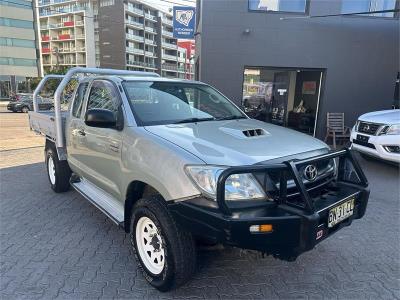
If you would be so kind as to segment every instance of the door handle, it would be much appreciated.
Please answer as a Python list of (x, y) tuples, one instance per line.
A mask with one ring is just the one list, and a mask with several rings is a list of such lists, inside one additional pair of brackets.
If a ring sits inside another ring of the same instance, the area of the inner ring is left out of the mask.
[(86, 134), (84, 130), (85, 129), (78, 129), (77, 132), (77, 134), (81, 136), (85, 136)]

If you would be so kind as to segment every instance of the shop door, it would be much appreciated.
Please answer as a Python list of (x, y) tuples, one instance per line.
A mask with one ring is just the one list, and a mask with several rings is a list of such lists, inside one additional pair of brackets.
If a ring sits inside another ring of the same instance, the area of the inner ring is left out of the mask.
[(273, 96), (271, 108), (271, 122), (274, 124), (285, 126), (286, 120), (288, 98), (289, 84), (290, 79), (289, 72), (278, 72), (274, 74), (274, 79)]

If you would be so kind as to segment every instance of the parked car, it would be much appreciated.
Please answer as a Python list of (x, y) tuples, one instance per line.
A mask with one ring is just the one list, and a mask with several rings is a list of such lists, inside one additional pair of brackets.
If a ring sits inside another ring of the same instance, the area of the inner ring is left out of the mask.
[(367, 113), (359, 117), (351, 132), (350, 140), (352, 143), (352, 148), (362, 154), (366, 158), (374, 157), (392, 162), (400, 163), (400, 109), (392, 109)]
[[(18, 112), (22, 112), (26, 113), (33, 110), (33, 98), (32, 94), (24, 94), (26, 95), (20, 97), (19, 100), (10, 102), (7, 106), (8, 111)], [(54, 108), (54, 102), (49, 99), (38, 96), (38, 105), (40, 110), (53, 110)]]
[[(46, 137), (45, 152), (47, 170), (50, 186), (57, 193), (66, 191), (72, 186), (129, 234), (137, 261), (149, 283), (164, 292), (189, 280), (196, 269), (196, 239), (259, 251), (287, 261), (294, 261), (301, 253), (313, 249), (315, 245), (339, 231), (364, 215), (369, 197), (368, 182), (350, 150), (332, 151), (325, 143), (310, 136), (282, 127), (251, 119), (233, 103), (209, 85), (195, 81), (161, 78), (154, 73), (100, 69), (74, 68), (68, 71), (55, 94), (56, 113), (29, 112), (31, 129)], [(76, 73), (102, 75), (82, 78), (75, 92), (68, 112), (60, 112), (62, 90)]]

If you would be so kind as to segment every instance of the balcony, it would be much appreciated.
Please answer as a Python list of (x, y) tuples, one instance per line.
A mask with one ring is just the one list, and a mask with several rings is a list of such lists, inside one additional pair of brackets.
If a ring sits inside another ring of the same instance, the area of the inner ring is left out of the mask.
[(177, 60), (177, 56), (167, 54), (163, 54), (162, 57), (163, 59), (174, 60), (176, 61)]
[(140, 66), (140, 67), (156, 69), (156, 65), (154, 64), (138, 61), (128, 61), (127, 64), (133, 66)]
[(168, 25), (173, 26), (173, 20), (171, 20), (166, 18), (162, 18), (162, 22)]
[(165, 70), (176, 71), (177, 69), (177, 65), (172, 64), (168, 64), (164, 63), (163, 65), (162, 63), (162, 69)]
[(130, 47), (126, 47), (126, 50), (127, 52), (137, 54), (144, 55), (144, 50), (142, 49)]
[(41, 38), (42, 42), (48, 42), (50, 40), (50, 36), (42, 36)]
[(179, 57), (178, 55), (178, 60), (179, 62), (183, 62), (183, 63), (187, 60), (183, 57)]
[(76, 6), (68, 8), (63, 8), (47, 9), (40, 9), (39, 16), (47, 16), (61, 14), (74, 12), (79, 11), (84, 11), (88, 10), (88, 7), (80, 6)]
[(42, 53), (45, 54), (50, 54), (51, 50), (50, 48), (42, 48)]
[(152, 21), (156, 22), (157, 19), (156, 16), (154, 16), (150, 14), (145, 14), (145, 18)]
[(134, 7), (128, 5), (127, 7), (127, 11), (138, 15), (143, 16), (144, 13), (143, 10), (138, 8)]
[(130, 25), (136, 27), (140, 27), (138, 28), (143, 29), (144, 24), (142, 24), (142, 23), (130, 20), (128, 20), (127, 23), (127, 25)]
[(60, 4), (65, 2), (69, 2), (72, 0), (39, 0), (38, 3), (39, 7), (40, 6), (55, 4)]
[(70, 34), (60, 34), (59, 36), (58, 34), (58, 39), (61, 40), (69, 40), (74, 39), (74, 36)]
[(169, 31), (167, 31), (163, 29), (162, 32), (162, 34), (169, 37), (173, 37), (173, 32)]
[(149, 57), (156, 57), (156, 54), (154, 52), (150, 51), (145, 51), (145, 55)]
[(140, 42), (144, 42), (144, 37), (135, 35), (133, 34), (126, 34), (126, 38), (132, 40)]
[(84, 21), (83, 20), (79, 20), (77, 21), (76, 22), (76, 26), (83, 26), (84, 25)]
[(146, 25), (145, 30), (149, 32), (156, 33), (156, 29), (152, 27), (147, 26)]
[(78, 34), (77, 36), (76, 34), (76, 39), (85, 39), (85, 35), (83, 34)]
[(150, 39), (145, 39), (146, 44), (153, 45), (157, 45), (155, 41)]
[(170, 43), (166, 42), (162, 42), (162, 46), (166, 48), (174, 49), (175, 50), (177, 49), (177, 45), (175, 44)]

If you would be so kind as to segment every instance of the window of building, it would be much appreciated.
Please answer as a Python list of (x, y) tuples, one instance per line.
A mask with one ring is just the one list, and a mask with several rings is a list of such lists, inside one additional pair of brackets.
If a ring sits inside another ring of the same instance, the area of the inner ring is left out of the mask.
[(0, 26), (15, 27), (22, 28), (26, 28), (33, 29), (33, 22), (31, 21), (22, 20), (16, 19), (6, 18), (0, 17)]
[[(371, 12), (383, 10), (390, 10), (396, 8), (396, 0), (342, 0), (342, 13), (352, 13), (367, 12)], [(385, 13), (375, 13), (367, 15), (359, 15), (361, 16), (365, 16), (388, 17), (394, 17), (394, 12), (387, 12)]]
[(249, 0), (248, 4), (249, 6), (249, 10), (254, 11), (261, 11), (280, 12), (284, 12), (305, 13), (306, 11), (307, 0)]
[(11, 38), (0, 37), (0, 45), (3, 46), (23, 47), (30, 48), (35, 48), (35, 42), (32, 40), (21, 39)]
[(113, 5), (115, 4), (114, 1), (115, 0), (100, 0), (100, 7), (104, 7)]
[(19, 0), (14, 0), (10, 1), (2, 1), (1, 0), (0, 5), (9, 6), (26, 9), (32, 9), (32, 3), (31, 1)]
[(37, 64), (37, 63), (36, 59), (28, 59), (16, 58), (4, 57), (0, 57), (0, 65), (6, 65), (25, 66), (36, 66)]

